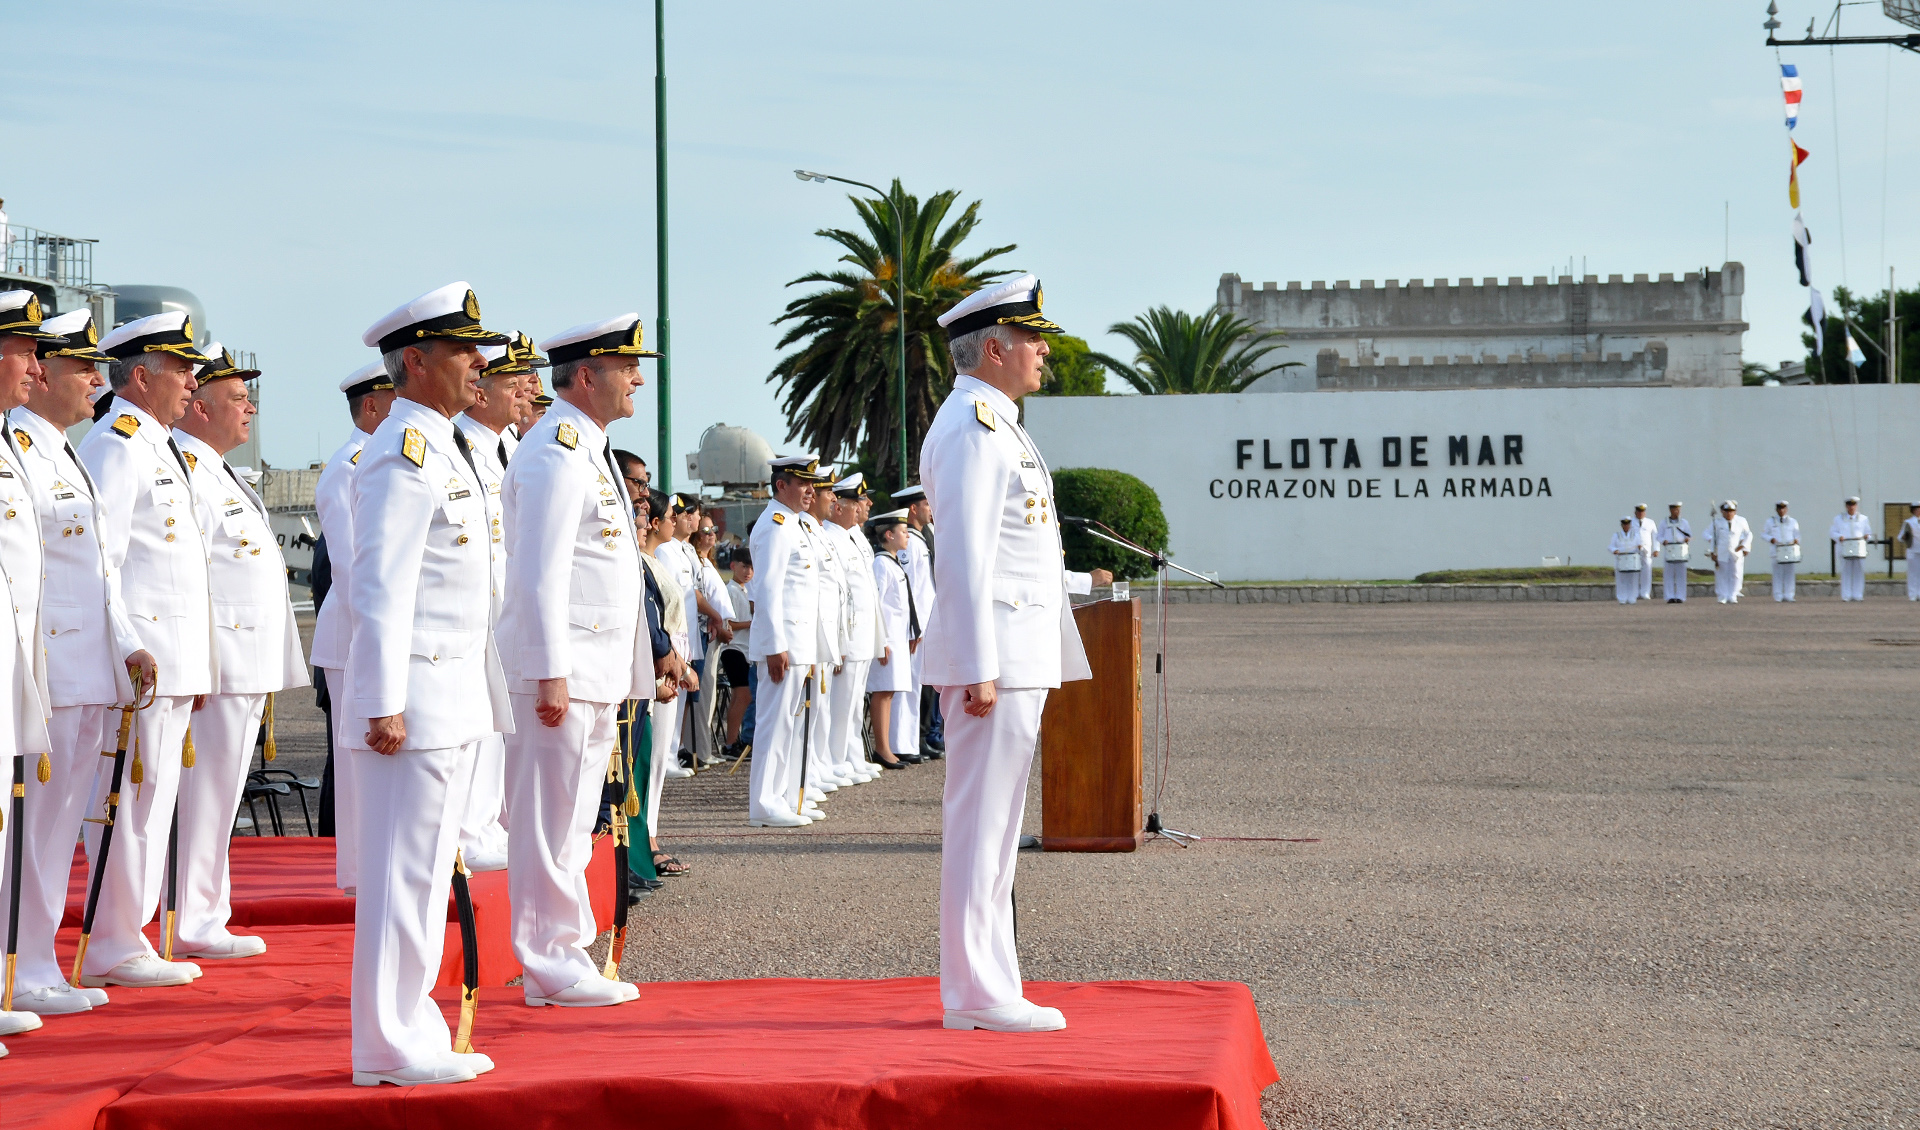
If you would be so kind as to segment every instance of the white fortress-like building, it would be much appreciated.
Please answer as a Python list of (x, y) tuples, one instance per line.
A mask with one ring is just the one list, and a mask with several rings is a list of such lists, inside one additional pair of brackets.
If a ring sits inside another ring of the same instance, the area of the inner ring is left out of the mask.
[(1565, 387), (1736, 387), (1741, 385), (1744, 266), (1730, 261), (1717, 270), (1647, 276), (1598, 276), (1520, 279), (1375, 281), (1249, 284), (1233, 273), (1222, 275), (1216, 299), (1221, 309), (1287, 335), (1265, 361), (1296, 361), (1300, 366), (1262, 377), (1248, 392)]

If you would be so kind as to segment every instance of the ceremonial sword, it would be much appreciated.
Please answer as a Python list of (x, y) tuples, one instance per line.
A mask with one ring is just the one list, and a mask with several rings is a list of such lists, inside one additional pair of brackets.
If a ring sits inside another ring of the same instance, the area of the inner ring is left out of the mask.
[[(121, 719), (111, 775), (111, 784), (106, 800), (106, 814), (104, 818), (87, 817), (85, 821), (103, 824), (100, 841), (95, 857), (70, 984), (76, 988), (80, 988), (83, 965), (93, 926), (105, 870), (110, 854), (119, 807), (127, 753), (135, 712), (145, 708), (138, 702), (145, 673), (136, 667), (132, 673), (135, 702), (121, 707)], [(155, 697), (149, 696), (146, 705), (151, 705)]]
[[(177, 919), (178, 845), (178, 813), (181, 790), (185, 785), (184, 774), (176, 790), (168, 837), (167, 872), (163, 934), (163, 960), (172, 961)], [(182, 770), (194, 767), (196, 758), (189, 724), (183, 743)]]
[(797, 713), (802, 717), (802, 742), (801, 755), (798, 760), (799, 780), (794, 811), (796, 815), (802, 815), (805, 799), (805, 779), (809, 749), (811, 712), (813, 705), (813, 692), (814, 666), (810, 665), (805, 672), (806, 679), (801, 708)]
[[(624, 955), (629, 914), (628, 879), (631, 835), (629, 818), (639, 816), (639, 805), (632, 766), (624, 749), (616, 743), (609, 772), (617, 780), (623, 770), (628, 788), (624, 801), (609, 804), (609, 828), (614, 838), (614, 870), (615, 874), (614, 921), (608, 956), (601, 975), (610, 980), (617, 979), (617, 972)], [(631, 747), (634, 705), (638, 700), (629, 700), (627, 749)]]
[(471, 1036), (477, 1009), (478, 969), (477, 931), (468, 879), (469, 875), (461, 851), (456, 849), (452, 885), (457, 910), (463, 950), (462, 993), (460, 1019), (452, 1046), (453, 1052), (463, 1054), (472, 1052)]
[(9, 818), (11, 822), (11, 853), (8, 879), (10, 915), (8, 925), (4, 963), (4, 989), (0, 993), (0, 1011), (11, 1011), (18, 949), (18, 927), (21, 895), (22, 857), (24, 846), (24, 754), (16, 753), (13, 758), (13, 780)]

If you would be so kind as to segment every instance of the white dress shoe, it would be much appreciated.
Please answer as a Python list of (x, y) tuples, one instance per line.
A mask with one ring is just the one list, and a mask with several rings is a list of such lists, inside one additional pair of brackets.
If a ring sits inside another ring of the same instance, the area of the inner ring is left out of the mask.
[(819, 787), (811, 786), (806, 786), (803, 792), (804, 800), (808, 802), (819, 802), (824, 800), (826, 796), (825, 791)]
[(596, 974), (582, 979), (556, 993), (542, 997), (529, 992), (525, 998), (527, 1005), (534, 1007), (550, 1006), (571, 1007), (599, 1007), (624, 1003), (637, 998), (637, 992), (631, 998), (617, 986), (622, 983), (613, 982)]
[(155, 954), (140, 954), (114, 967), (104, 974), (81, 976), (82, 984), (91, 987), (118, 985), (130, 987), (155, 987), (189, 985), (201, 972), (192, 962), (179, 961), (171, 962), (165, 961)]
[(76, 990), (63, 983), (15, 993), (13, 997), (13, 1008), (17, 1011), (46, 1016), (50, 1015), (57, 1016), (90, 1011), (94, 1004), (85, 993), (101, 990)]
[(82, 996), (95, 1008), (104, 1007), (109, 1003), (109, 997), (105, 989), (96, 987), (83, 987), (72, 990)]
[(470, 872), (504, 871), (508, 869), (509, 859), (505, 850), (494, 851), (482, 850), (469, 854), (463, 854), (463, 861)]
[(671, 779), (682, 779), (694, 776), (694, 770), (675, 763), (664, 770), (664, 777)]
[(495, 1065), (489, 1056), (482, 1053), (473, 1052), (469, 1053), (456, 1053), (451, 1053), (456, 1064), (463, 1066), (475, 1076), (487, 1073), (493, 1070)]
[(176, 949), (176, 953), (185, 958), (222, 960), (257, 956), (266, 952), (267, 947), (265, 941), (257, 936), (229, 935), (225, 939), (192, 949)]
[(33, 1012), (24, 1011), (0, 1011), (0, 1036), (9, 1036), (32, 1031), (42, 1027), (41, 1017)]
[(824, 810), (814, 806), (810, 806), (803, 809), (800, 815), (814, 822), (822, 822), (826, 820), (827, 816)]
[(407, 1086), (465, 1082), (475, 1079), (477, 1074), (450, 1051), (428, 1060), (386, 1071), (353, 1071), (352, 1082), (358, 1086), (377, 1086), (383, 1083)]
[(751, 827), (770, 827), (779, 828), (807, 826), (813, 822), (810, 818), (786, 812), (768, 814), (764, 817), (750, 817), (748, 822)]
[(944, 1010), (943, 1029), (970, 1030), (977, 1029), (998, 1032), (1031, 1032), (1063, 1030), (1067, 1025), (1063, 1015), (1058, 1009), (1037, 1006), (1023, 999), (1012, 1004), (981, 1010)]

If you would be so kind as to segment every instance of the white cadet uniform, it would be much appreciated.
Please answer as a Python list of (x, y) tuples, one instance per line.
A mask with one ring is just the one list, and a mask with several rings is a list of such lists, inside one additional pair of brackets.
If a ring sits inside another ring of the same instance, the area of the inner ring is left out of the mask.
[[(209, 546), (198, 521), (185, 460), (164, 425), (132, 402), (119, 398), (115, 414), (96, 423), (79, 445), (80, 458), (109, 507), (98, 519), (108, 567), (118, 574), (129, 618), (140, 643), (157, 660), (158, 684), (151, 707), (136, 713), (125, 781), (131, 781), (134, 742), (138, 743), (145, 781), (141, 788), (124, 787), (82, 978), (100, 978), (121, 963), (155, 951), (140, 930), (155, 915), (164, 888), (168, 834), (180, 783), (183, 747), (195, 696), (215, 692), (219, 675), (213, 636)], [(97, 773), (92, 812), (103, 812), (111, 772)], [(100, 824), (86, 825), (89, 855), (95, 856)], [(232, 816), (229, 812), (218, 832), (229, 833)]]
[(1657, 547), (1659, 539), (1658, 526), (1651, 518), (1643, 518), (1636, 519), (1637, 532), (1639, 536), (1642, 567), (1637, 578), (1638, 586), (1637, 599), (1651, 599), (1653, 566), (1657, 558)]
[(343, 739), (351, 694), (345, 680), (352, 626), (348, 605), (354, 544), (352, 513), (353, 480), (365, 443), (372, 437), (356, 426), (347, 441), (327, 460), (316, 483), (315, 508), (327, 546), (332, 573), (331, 589), (317, 612), (310, 658), (312, 665), (320, 669), (330, 697), (333, 731), (336, 885), (343, 890), (352, 890), (356, 885), (354, 817), (357, 809), (352, 773), (355, 763)]
[[(0, 571), (15, 621), (10, 643), (0, 640), (0, 772), (1, 798), (10, 797), (14, 788), (33, 778), (41, 755), (49, 753), (48, 715), (51, 698), (43, 638), (42, 603), (48, 572), (40, 513), (22, 447), (31, 451), (35, 440), (18, 434), (0, 418), (7, 434), (0, 438)], [(45, 902), (44, 886), (58, 885), (63, 903), (74, 835), (69, 831), (66, 856), (58, 863), (57, 874), (22, 880), (23, 912), (27, 910), (25, 894), (31, 884), (38, 902)], [(8, 826), (0, 837), (0, 891), (6, 888), (16, 830)], [(11, 1031), (32, 1030), (22, 1022), (37, 1026), (37, 1019), (0, 1013), (0, 1021)], [(23, 802), (26, 811), (55, 798), (55, 794), (37, 785)], [(15, 980), (21, 990), (57, 985), (57, 972), (53, 979)], [(22, 870), (40, 854), (23, 845), (21, 863)], [(15, 755), (21, 756), (24, 779), (14, 781)], [(7, 903), (0, 903), (0, 929), (8, 919)], [(51, 958), (52, 938), (47, 936), (43, 955)], [(88, 565), (88, 574), (98, 576), (98, 562)]]
[[(650, 726), (650, 758), (645, 817), (648, 837), (657, 836), (660, 803), (669, 762), (677, 764), (678, 720), (685, 701), (683, 689), (669, 702), (651, 701), (649, 708)], [(660, 557), (658, 551), (674, 552), (667, 547), (677, 544), (670, 539), (656, 547), (656, 553), (641, 552), (642, 565), (651, 572), (662, 601), (661, 629), (668, 635), (675, 653), (685, 657), (689, 627), (684, 596), (672, 566)]]
[(1902, 531), (1907, 543), (1905, 558), (1907, 566), (1907, 594), (1910, 601), (1920, 600), (1920, 568), (1916, 568), (1920, 563), (1920, 519), (1910, 517), (1903, 522)]
[[(1666, 599), (1684, 602), (1687, 596), (1688, 570), (1691, 561), (1665, 561), (1662, 548), (1663, 570), (1663, 592)], [(1658, 541), (1662, 545), (1690, 542), (1691, 534), (1690, 524), (1683, 518), (1668, 518), (1663, 521), (1658, 532)]]
[[(66, 976), (55, 955), (55, 936), (66, 907), (73, 850), (89, 808), (102, 750), (113, 750), (119, 713), (112, 706), (133, 701), (125, 661), (142, 647), (128, 616), (117, 573), (108, 568), (100, 537), (102, 507), (91, 479), (59, 428), (23, 407), (11, 412), (17, 458), (33, 491), (45, 556), (45, 583), (36, 656), (44, 653), (50, 706), (50, 780), (40, 787), (31, 768), (25, 809), (19, 951), (15, 999), (19, 1009), (25, 992), (65, 984)], [(12, 546), (5, 546), (0, 564), (13, 574)], [(0, 489), (13, 484), (0, 478)]]
[[(502, 492), (507, 530), (507, 598), (499, 629), (500, 651), (506, 662), (515, 729), (507, 738), (510, 880), (513, 949), (524, 970), (527, 997), (547, 997), (600, 974), (586, 951), (598, 934), (585, 876), (610, 755), (618, 751), (616, 716), (625, 700), (649, 693), (653, 682), (651, 649), (641, 625), (643, 582), (631, 506), (601, 428), (577, 406), (558, 398), (527, 436), (525, 452), (511, 462)], [(569, 705), (558, 726), (548, 726), (536, 714), (540, 679), (565, 679)]]
[(847, 587), (846, 639), (842, 673), (835, 678), (831, 696), (832, 728), (828, 746), (837, 764), (856, 776), (871, 777), (875, 770), (866, 757), (861, 720), (870, 669), (885, 644), (878, 613), (878, 595), (872, 564), (874, 555), (871, 544), (857, 526), (850, 528), (829, 523), (825, 531), (842, 564), (842, 575)]
[[(1639, 597), (1640, 579), (1642, 573), (1648, 572), (1648, 566), (1644, 557), (1641, 532), (1637, 528), (1637, 523), (1630, 523), (1628, 529), (1619, 530), (1611, 535), (1609, 550), (1615, 565), (1616, 599), (1620, 604), (1634, 604)], [(1621, 568), (1622, 559), (1627, 556), (1639, 560), (1642, 567), (1638, 570), (1631, 571)]]
[[(353, 479), (354, 553), (346, 602), (352, 621), (346, 681), (351, 697), (335, 700), (336, 736), (354, 762), (354, 831), (357, 847), (357, 886), (352, 993), (352, 1052), (354, 1071), (379, 1072), (444, 1059), (451, 1053), (451, 1033), (431, 993), (441, 964), (463, 779), (482, 737), (513, 725), (491, 627), (491, 548), (480, 480), (457, 445), (452, 420), (417, 402), (400, 397), (362, 451)], [(371, 719), (401, 715), (406, 737), (394, 755), (374, 753), (367, 741)]]
[[(813, 546), (814, 558), (820, 564), (821, 583), (819, 588), (821, 649), (817, 662), (816, 698), (811, 716), (811, 732), (807, 747), (807, 786), (829, 791), (852, 781), (851, 771), (843, 777), (835, 771), (838, 761), (832, 739), (834, 703), (841, 678), (834, 670), (843, 667), (847, 649), (848, 583), (844, 562), (838, 550), (838, 527), (807, 514), (802, 517), (802, 526)], [(827, 483), (816, 488), (823, 493), (830, 491)]]
[(1713, 522), (1709, 545), (1710, 552), (1716, 555), (1715, 576), (1716, 599), (1721, 603), (1737, 603), (1742, 591), (1747, 554), (1738, 550), (1751, 551), (1752, 533), (1748, 522), (1736, 512), (1730, 523), (1726, 518), (1716, 517)]
[[(882, 651), (892, 649), (886, 664), (875, 663), (869, 670), (867, 688), (870, 693), (893, 693), (893, 711), (901, 710), (902, 697), (914, 691), (909, 657), (911, 640), (918, 638), (920, 624), (917, 607), (913, 601), (906, 568), (892, 553), (875, 553), (871, 571), (876, 586), (878, 614), (882, 635)], [(889, 725), (889, 740), (895, 727)]]
[[(1026, 786), (1048, 687), (1092, 677), (1068, 600), (1069, 590), (1091, 591), (1090, 577), (1065, 572), (1050, 473), (1032, 441), (1018, 424), (1016, 405), (995, 388), (969, 375), (960, 375), (929, 429), (921, 455), (922, 475), (943, 539), (935, 571), (940, 603), (929, 615), (920, 657), (924, 681), (941, 689), (948, 743), (942, 846), (941, 921), (941, 998), (946, 1009), (977, 1010), (1016, 1004), (1023, 997), (1013, 932), (1011, 894)], [(967, 687), (995, 682), (998, 702), (984, 719), (965, 712)]]
[[(668, 631), (677, 652), (697, 672), (704, 653), (696, 598), (698, 577), (697, 565), (690, 543), (670, 537), (656, 548), (653, 557), (671, 578), (679, 597), (681, 631)], [(683, 688), (670, 703), (653, 703), (651, 710), (652, 766), (655, 772), (678, 778), (691, 774), (678, 763), (689, 698)]]
[[(460, 848), (471, 869), (477, 859), (485, 869), (505, 866), (509, 835), (502, 821), (505, 813), (505, 736), (497, 733), (482, 739), (474, 761), (474, 768), (461, 809)], [(468, 440), (484, 488), (495, 582), (493, 617), (497, 623), (502, 619), (502, 588), (509, 573), (501, 497), (507, 463), (501, 457), (506, 442), (500, 434), (462, 412), (452, 419)]]
[(1843, 540), (1871, 539), (1870, 521), (1864, 513), (1849, 515), (1843, 512), (1834, 518), (1830, 528), (1830, 540), (1835, 543), (1835, 551), (1839, 575), (1839, 594), (1842, 601), (1864, 601), (1864, 589), (1866, 560), (1863, 556), (1850, 558), (1841, 554)]
[(223, 956), (235, 945), (226, 926), (231, 913), (228, 850), (268, 694), (311, 684), (287, 587), (287, 571), (263, 502), (210, 445), (178, 429), (173, 436), (190, 466), (189, 480), (200, 525), (208, 534), (217, 674), (214, 690), (191, 718), (196, 764), (182, 774), (178, 813), (179, 905), (175, 952), (188, 956)]
[[(1770, 559), (1774, 556), (1773, 547), (1793, 544), (1799, 541), (1800, 533), (1797, 520), (1791, 516), (1780, 516), (1776, 514), (1768, 517), (1763, 524), (1762, 538), (1768, 543)], [(1791, 562), (1782, 563), (1776, 560), (1772, 564), (1772, 597), (1777, 602), (1791, 602), (1795, 600), (1796, 577), (1797, 566)]]
[[(755, 734), (749, 797), (749, 820), (797, 816), (795, 805), (803, 696), (819, 655), (821, 569), (815, 558), (816, 548), (801, 525), (812, 520), (775, 499), (770, 501), (750, 533), (750, 552), (756, 569), (747, 589), (755, 607), (747, 659), (762, 666), (757, 675)], [(787, 657), (787, 671), (780, 681), (773, 680), (764, 667), (767, 656), (782, 653)]]
[[(909, 526), (906, 548), (897, 555), (907, 569), (923, 631), (930, 624), (937, 593), (932, 557), (923, 533)], [(918, 651), (909, 658), (909, 669), (913, 678), (912, 691), (895, 705), (891, 728), (894, 732), (894, 753), (916, 753), (920, 752), (922, 687), (929, 684), (923, 676), (923, 657)]]

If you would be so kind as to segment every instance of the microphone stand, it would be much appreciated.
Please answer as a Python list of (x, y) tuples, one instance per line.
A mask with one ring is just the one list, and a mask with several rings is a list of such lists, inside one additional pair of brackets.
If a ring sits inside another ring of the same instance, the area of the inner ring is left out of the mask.
[(1155, 658), (1156, 690), (1156, 742), (1160, 754), (1155, 772), (1154, 811), (1149, 813), (1145, 826), (1146, 833), (1162, 837), (1184, 848), (1199, 840), (1200, 836), (1168, 827), (1162, 822), (1158, 807), (1171, 745), (1171, 732), (1166, 681), (1165, 645), (1167, 637), (1166, 620), (1166, 587), (1169, 568), (1221, 589), (1227, 588), (1221, 582), (1173, 562), (1164, 554), (1139, 545), (1096, 520), (1061, 515), (1059, 520), (1091, 536), (1147, 558), (1155, 568), (1159, 646)]

